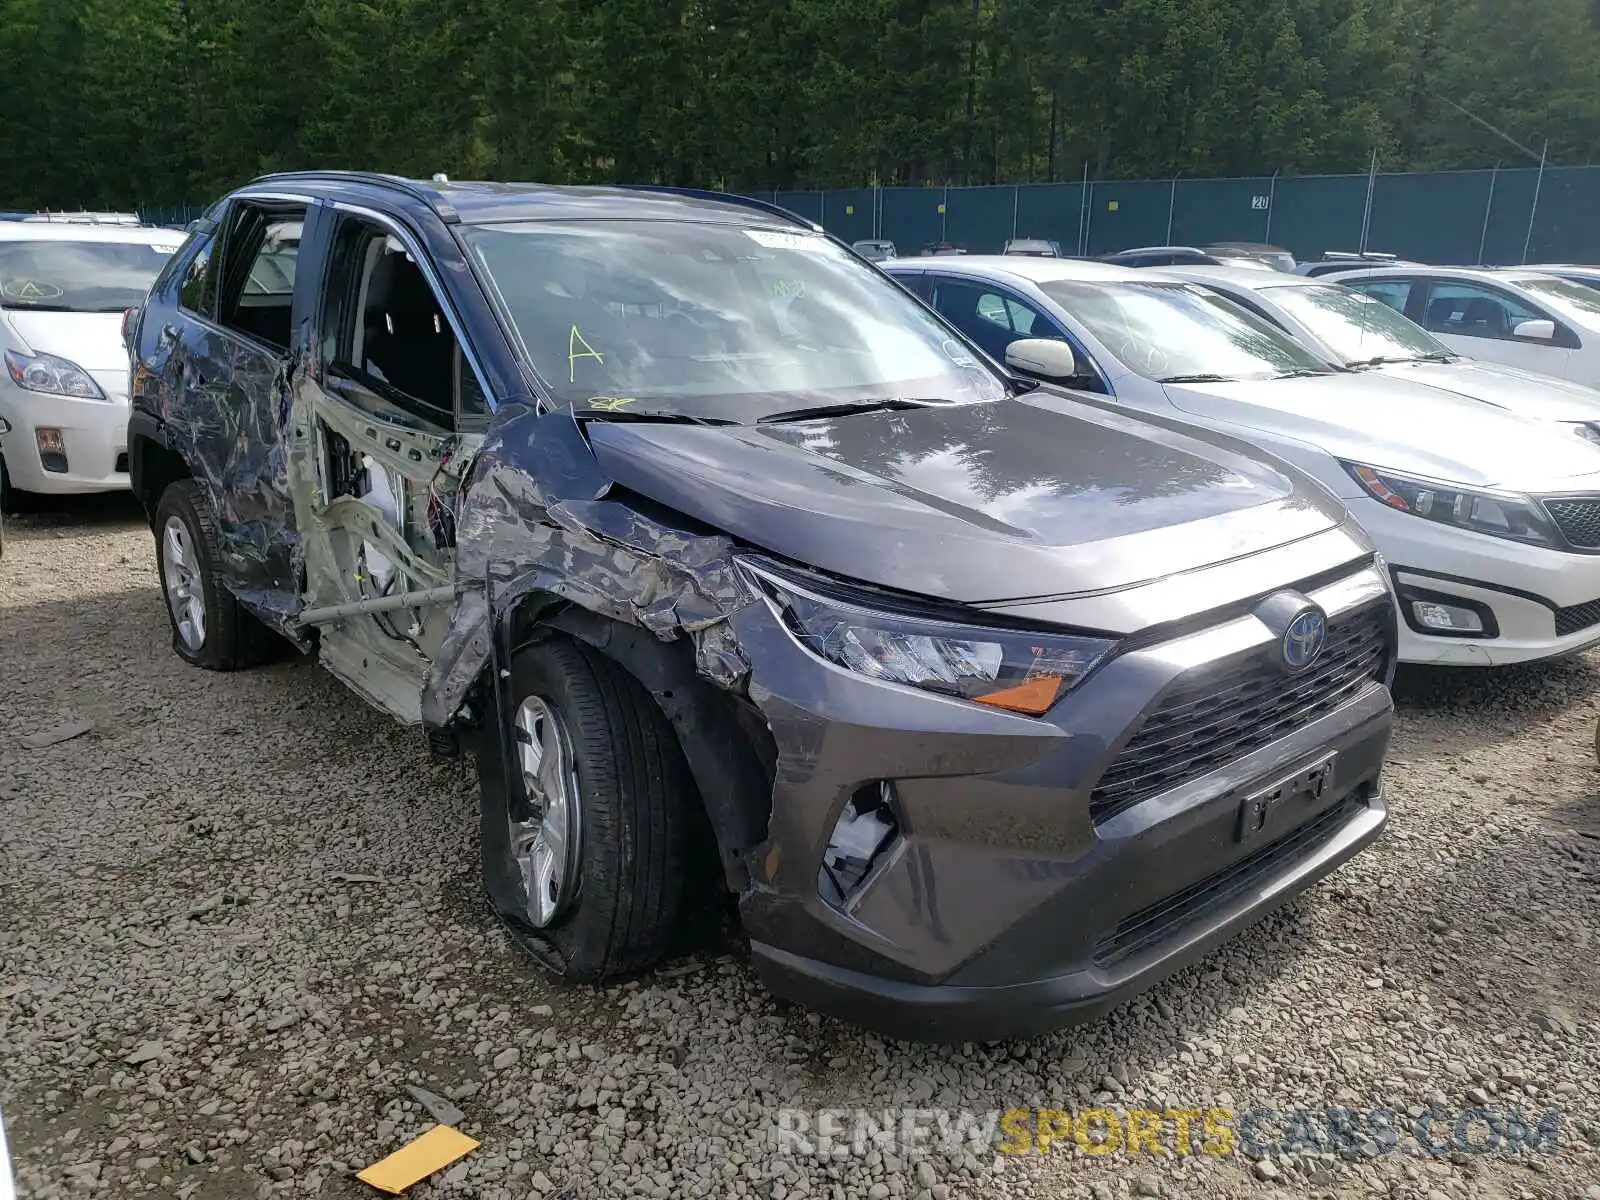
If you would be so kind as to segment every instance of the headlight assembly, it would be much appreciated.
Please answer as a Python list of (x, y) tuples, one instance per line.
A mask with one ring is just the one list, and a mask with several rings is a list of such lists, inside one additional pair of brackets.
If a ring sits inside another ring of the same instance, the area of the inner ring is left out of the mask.
[(998, 628), (893, 612), (866, 606), (798, 584), (769, 566), (741, 559), (741, 564), (794, 638), (812, 654), (856, 674), (1030, 715), (1041, 715), (1078, 682), (1114, 647), (1114, 641), (1105, 638)]
[(1527, 496), (1482, 492), (1420, 479), (1360, 464), (1345, 462), (1340, 464), (1369, 495), (1390, 508), (1442, 524), (1450, 525), (1480, 533), (1537, 545), (1560, 547), (1562, 542), (1551, 521), (1539, 505)]
[(1574, 433), (1592, 443), (1600, 444), (1600, 422), (1565, 422)]
[(106, 400), (105, 394), (96, 382), (79, 366), (69, 361), (49, 354), (25, 355), (8, 351), (4, 355), (4, 363), (10, 378), (16, 386), (34, 392), (85, 399)]

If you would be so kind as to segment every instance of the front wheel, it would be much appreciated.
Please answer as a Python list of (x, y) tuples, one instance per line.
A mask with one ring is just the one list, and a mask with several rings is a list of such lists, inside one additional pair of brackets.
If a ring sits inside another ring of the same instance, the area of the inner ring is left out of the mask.
[(686, 869), (686, 807), (696, 802), (690, 777), (671, 728), (646, 690), (618, 665), (586, 646), (557, 635), (518, 650), (511, 663), (509, 725), (500, 735), (509, 742), (510, 779), (492, 737), (480, 751), (482, 869), (486, 889), (496, 911), (520, 943), (553, 972), (575, 982), (596, 982), (642, 972), (660, 959), (677, 924)]

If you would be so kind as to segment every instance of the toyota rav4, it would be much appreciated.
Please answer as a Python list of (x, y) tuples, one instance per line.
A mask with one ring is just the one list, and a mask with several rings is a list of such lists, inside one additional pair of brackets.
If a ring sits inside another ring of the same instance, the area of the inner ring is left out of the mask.
[(214, 671), (248, 666), (285, 637), (378, 708), (424, 730), (438, 754), (472, 749), (480, 776), (483, 877), (495, 909), (550, 972), (581, 982), (648, 969), (698, 887), (735, 894), (757, 971), (777, 993), (895, 1034), (946, 1040), (1021, 1036), (1102, 1009), (1154, 982), (1311, 884), (1380, 834), (1395, 634), (1392, 597), (1368, 539), (1319, 484), (1239, 443), (1117, 413), (1022, 373), (1053, 344), (1022, 340), (997, 364), (894, 282), (812, 225), (767, 204), (679, 190), (421, 182), (342, 172), (264, 177), (213, 206), (128, 322), (134, 406), (128, 434), (133, 486), (149, 514), (176, 653)]

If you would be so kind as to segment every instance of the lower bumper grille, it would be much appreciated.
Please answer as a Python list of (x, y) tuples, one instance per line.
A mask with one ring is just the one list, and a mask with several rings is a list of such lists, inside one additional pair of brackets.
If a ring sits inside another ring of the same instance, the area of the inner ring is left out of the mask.
[(1124, 961), (1163, 941), (1183, 926), (1240, 897), (1261, 882), (1285, 871), (1295, 862), (1316, 853), (1334, 839), (1342, 827), (1365, 806), (1366, 787), (1358, 793), (1276, 841), (1249, 854), (1216, 873), (1125, 918), (1115, 929), (1097, 943), (1093, 959), (1100, 967)]
[(1287, 735), (1335, 709), (1382, 675), (1386, 669), (1392, 617), (1389, 604), (1377, 604), (1330, 620), (1323, 651), (1311, 668), (1299, 675), (1287, 675), (1271, 658), (1275, 647), (1264, 647), (1240, 662), (1199, 668), (1173, 686), (1097, 783), (1091, 795), (1090, 816), (1101, 823), (1145, 799), (1203, 775)]
[(118, 455), (115, 460), (114, 469), (115, 472), (125, 474), (129, 472), (129, 461), (128, 454), (124, 452)]
[(1557, 636), (1566, 636), (1592, 627), (1600, 623), (1600, 599), (1555, 610), (1555, 631)]

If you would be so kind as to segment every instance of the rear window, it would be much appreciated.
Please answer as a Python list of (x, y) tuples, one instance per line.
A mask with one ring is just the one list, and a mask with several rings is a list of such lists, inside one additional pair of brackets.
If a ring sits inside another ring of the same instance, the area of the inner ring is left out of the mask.
[(19, 310), (81, 312), (117, 312), (143, 303), (146, 293), (175, 250), (176, 244), (43, 240), (0, 240), (0, 307)]

